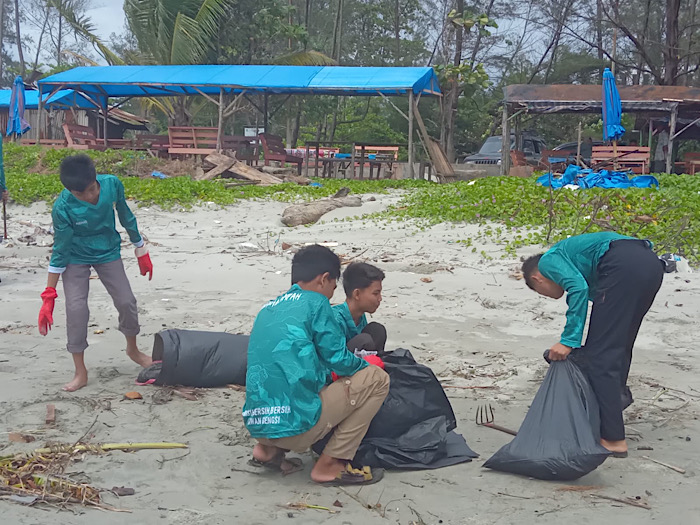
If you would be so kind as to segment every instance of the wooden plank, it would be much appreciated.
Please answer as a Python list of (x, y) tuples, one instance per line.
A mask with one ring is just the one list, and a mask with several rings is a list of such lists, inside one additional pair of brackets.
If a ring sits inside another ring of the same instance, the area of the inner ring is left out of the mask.
[(252, 181), (257, 181), (263, 184), (269, 185), (274, 184), (279, 184), (283, 182), (280, 178), (274, 176), (260, 171), (245, 164), (245, 163), (235, 160), (233, 165), (227, 170), (236, 175)]
[(202, 178), (196, 177), (198, 180), (210, 180), (220, 175), (229, 169), (236, 161), (236, 159), (217, 152), (215, 152), (208, 155), (204, 160), (214, 165), (212, 169), (203, 174)]
[(46, 407), (46, 413), (45, 424), (48, 425), (55, 425), (56, 420), (56, 416), (55, 405), (53, 404), (47, 404)]
[(425, 145), (439, 180), (445, 180), (446, 179), (455, 180), (455, 173), (439, 143), (431, 137), (428, 134), (417, 106), (414, 111), (415, 117), (418, 124), (420, 134)]
[(188, 148), (175, 147), (168, 148), (168, 154), (188, 154), (207, 155), (216, 152), (215, 148)]

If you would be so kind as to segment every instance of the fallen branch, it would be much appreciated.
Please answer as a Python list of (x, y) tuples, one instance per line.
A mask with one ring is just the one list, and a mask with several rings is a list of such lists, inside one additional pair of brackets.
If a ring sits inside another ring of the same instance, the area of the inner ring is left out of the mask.
[(651, 510), (651, 506), (646, 502), (630, 498), (619, 498), (602, 495), (590, 494), (591, 497), (593, 497), (611, 501), (620, 503), (649, 510)]
[(648, 456), (642, 456), (642, 458), (646, 459), (660, 465), (675, 471), (681, 474), (685, 474), (686, 470), (660, 461), (652, 458)]

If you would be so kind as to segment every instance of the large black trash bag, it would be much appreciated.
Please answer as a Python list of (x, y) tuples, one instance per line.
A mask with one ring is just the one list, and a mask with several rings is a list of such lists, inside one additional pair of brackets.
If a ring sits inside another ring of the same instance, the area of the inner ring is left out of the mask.
[(457, 428), (456, 419), (450, 403), (441, 385), (430, 368), (416, 362), (409, 350), (399, 349), (381, 355), (390, 378), (390, 391), (382, 406), (369, 427), (366, 437), (392, 438), (405, 434), (414, 424), (439, 416), (445, 417), (448, 432)]
[[(216, 332), (194, 331), (172, 329), (162, 331), (155, 335), (152, 357), (153, 361), (163, 361), (154, 365), (151, 378), (156, 385), (177, 385), (206, 388), (219, 387), (229, 384), (245, 385), (247, 362), (247, 352), (249, 336)], [(149, 369), (146, 369), (139, 377), (139, 383), (145, 377)]]
[(545, 480), (575, 480), (595, 470), (611, 453), (599, 443), (600, 425), (599, 410), (595, 395), (583, 374), (575, 363), (569, 359), (552, 362), (548, 371), (515, 438), (500, 449), (484, 463), (484, 467)]
[[(442, 387), (429, 367), (416, 363), (409, 350), (400, 349), (381, 355), (390, 379), (390, 388), (387, 397), (374, 418), (353, 460), (354, 464), (394, 469), (432, 469), (470, 461), (477, 456), (467, 445), (463, 437), (455, 433), (456, 419), (449, 401)], [(330, 434), (312, 446), (314, 451), (320, 454), (330, 438)]]

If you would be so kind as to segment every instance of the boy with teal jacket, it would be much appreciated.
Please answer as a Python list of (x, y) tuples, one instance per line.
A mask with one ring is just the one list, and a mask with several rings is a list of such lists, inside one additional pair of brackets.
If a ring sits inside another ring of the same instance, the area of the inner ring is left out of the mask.
[(382, 283), (385, 277), (384, 273), (380, 268), (364, 262), (354, 262), (347, 266), (342, 276), (343, 287), (346, 294), (346, 302), (333, 306), (333, 310), (346, 338), (348, 347), (350, 351), (361, 350), (374, 351), (380, 354), (384, 352), (387, 339), (386, 329), (382, 324), (375, 322), (368, 323), (366, 313), (374, 314), (380, 306), (382, 299)]
[(84, 352), (88, 345), (87, 336), (89, 317), (88, 300), (90, 268), (94, 268), (111, 297), (119, 313), (119, 330), (125, 335), (127, 343), (126, 353), (135, 362), (143, 366), (150, 366), (151, 359), (137, 349), (136, 337), (140, 330), (136, 300), (131, 290), (120, 255), (121, 237), (115, 227), (115, 209), (135, 248), (141, 275), (149, 274), (149, 281), (152, 277), (153, 267), (143, 240), (138, 230), (136, 220), (126, 201), (122, 182), (113, 175), (97, 175), (92, 161), (87, 155), (76, 155), (64, 158), (60, 168), (60, 178), (66, 189), (58, 196), (52, 210), (54, 241), (49, 267), (47, 287), (41, 295), (43, 301), (38, 320), (40, 334), (46, 335), (51, 328), (58, 280), (62, 278), (66, 304), (67, 348), (73, 358), (75, 369), (74, 378), (62, 388), (67, 391), (75, 391), (87, 385), (88, 375), (84, 360)]
[[(560, 339), (549, 351), (550, 360), (564, 360), (570, 355), (586, 374), (598, 400), (601, 419), (601, 444), (618, 457), (627, 457), (627, 447), (622, 411), (633, 402), (627, 383), (634, 344), (643, 319), (651, 306), (662, 282), (665, 265), (654, 253), (650, 242), (620, 235), (613, 232), (600, 232), (573, 236), (558, 243), (545, 253), (531, 257), (524, 262), (522, 269), (525, 281), (531, 289), (547, 297), (558, 299), (566, 292), (568, 305), (565, 327)], [(593, 303), (586, 343), (582, 345), (589, 300)]]
[[(340, 259), (331, 250), (318, 244), (302, 248), (294, 257), (292, 263), (292, 286), (289, 291), (264, 305), (254, 323), (249, 343), (246, 383), (246, 400), (242, 415), (248, 431), (259, 442), (254, 446), (252, 463), (275, 469), (287, 474), (301, 469), (301, 461), (285, 458), (286, 451), (303, 452), (330, 432), (334, 432), (311, 472), (311, 479), (317, 483), (336, 485), (363, 485), (379, 481), (383, 475), (382, 470), (365, 467), (356, 470), (350, 464), (372, 420), (388, 394), (389, 382), (387, 374), (378, 367), (370, 365), (347, 350), (345, 339), (332, 311), (329, 300), (333, 295), (340, 273)], [(339, 381), (331, 384), (330, 378), (332, 371), (341, 376)]]

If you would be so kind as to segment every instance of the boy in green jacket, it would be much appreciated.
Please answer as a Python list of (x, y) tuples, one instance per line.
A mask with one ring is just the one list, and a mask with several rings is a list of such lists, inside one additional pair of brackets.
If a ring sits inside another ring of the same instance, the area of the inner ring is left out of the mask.
[(126, 353), (135, 362), (144, 367), (150, 366), (152, 359), (138, 350), (136, 337), (140, 330), (138, 319), (137, 304), (126, 275), (120, 255), (121, 237), (115, 227), (114, 209), (135, 248), (141, 275), (149, 274), (149, 281), (152, 277), (153, 267), (138, 228), (136, 219), (126, 203), (123, 184), (113, 175), (97, 175), (92, 160), (86, 155), (67, 156), (61, 163), (60, 178), (66, 189), (58, 196), (52, 210), (54, 241), (49, 267), (47, 287), (41, 295), (43, 301), (38, 320), (40, 334), (46, 335), (53, 325), (53, 312), (58, 280), (62, 277), (66, 305), (67, 347), (73, 358), (75, 369), (74, 378), (62, 388), (67, 391), (75, 391), (85, 386), (89, 379), (84, 360), (84, 352), (88, 345), (87, 336), (89, 317), (88, 300), (90, 268), (94, 268), (111, 297), (119, 313), (119, 330), (125, 335), (127, 343)]
[(384, 271), (375, 266), (361, 262), (349, 264), (343, 273), (342, 278), (343, 287), (346, 294), (346, 302), (333, 306), (333, 310), (346, 338), (349, 351), (366, 350), (380, 353), (384, 352), (387, 336), (386, 328), (381, 324), (376, 322), (368, 323), (366, 313), (374, 314), (382, 302), (382, 282), (385, 277)]
[[(311, 472), (311, 479), (317, 483), (335, 485), (360, 485), (374, 483), (382, 478), (383, 470), (366, 467), (355, 469), (350, 464), (372, 420), (388, 394), (389, 378), (384, 371), (357, 357), (346, 348), (346, 341), (331, 309), (330, 302), (340, 276), (340, 259), (330, 249), (319, 245), (311, 245), (300, 250), (292, 260), (292, 286), (289, 291), (263, 306), (254, 323), (249, 342), (246, 382), (246, 401), (242, 413), (247, 430), (258, 442), (253, 449), (253, 463), (275, 469), (287, 474), (301, 469), (301, 462), (284, 458), (287, 451), (303, 452), (330, 432), (334, 432)], [(341, 378), (332, 384), (330, 378), (333, 371)]]
[[(566, 324), (560, 340), (549, 351), (550, 360), (564, 360), (570, 355), (586, 374), (598, 400), (601, 423), (601, 444), (617, 457), (627, 457), (627, 447), (622, 412), (633, 401), (627, 383), (634, 344), (643, 319), (653, 302), (662, 282), (665, 265), (652, 251), (650, 242), (620, 235), (613, 232), (601, 232), (573, 236), (558, 243), (545, 253), (531, 257), (524, 262), (522, 269), (525, 281), (530, 288), (542, 295), (559, 300), (567, 292)], [(588, 309), (589, 299), (593, 304), (586, 343), (581, 346)]]

